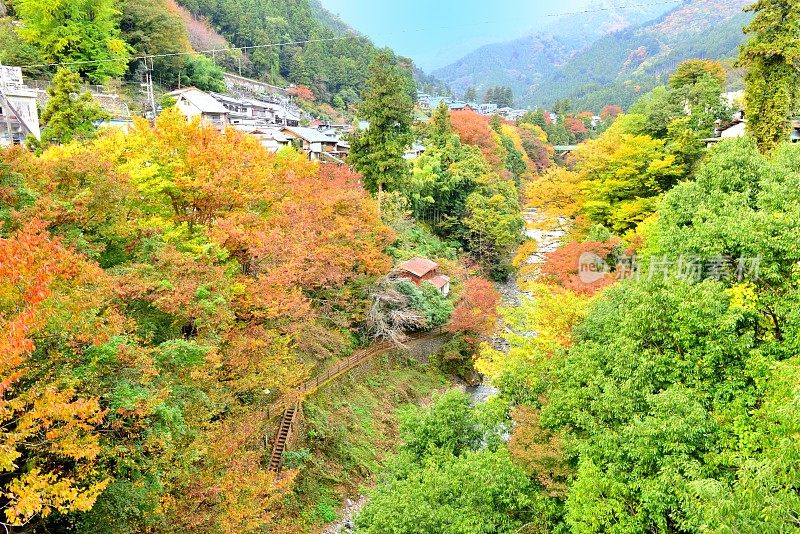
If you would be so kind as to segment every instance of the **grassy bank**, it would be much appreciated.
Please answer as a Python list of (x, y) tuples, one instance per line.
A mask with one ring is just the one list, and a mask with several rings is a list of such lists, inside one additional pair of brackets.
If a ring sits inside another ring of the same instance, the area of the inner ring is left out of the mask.
[(285, 465), (298, 471), (295, 490), (285, 501), (281, 515), (290, 519), (285, 524), (286, 532), (309, 532), (318, 530), (325, 524), (337, 519), (337, 511), (347, 497), (354, 499), (361, 493), (361, 488), (371, 483), (387, 453), (396, 447), (398, 432), (397, 407), (410, 403), (418, 403), (449, 384), (448, 378), (432, 366), (424, 365), (398, 354), (381, 357), (350, 373), (321, 391), (304, 403), (303, 432), (297, 447), (285, 456)]

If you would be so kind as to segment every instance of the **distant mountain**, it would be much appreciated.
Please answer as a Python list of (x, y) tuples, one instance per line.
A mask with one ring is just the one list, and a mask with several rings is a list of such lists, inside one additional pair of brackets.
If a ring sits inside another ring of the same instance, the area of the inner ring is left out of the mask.
[(433, 75), (449, 85), (455, 93), (462, 94), (469, 87), (475, 87), (481, 95), (488, 87), (499, 85), (510, 86), (516, 96), (524, 96), (554, 74), (578, 52), (587, 48), (603, 36), (653, 19), (668, 10), (669, 6), (664, 4), (632, 7), (622, 9), (613, 6), (611, 1), (600, 1), (586, 8), (589, 12), (562, 16), (533, 35), (512, 41), (484, 46), (451, 65), (434, 71)]
[(578, 53), (552, 72), (539, 83), (531, 84), (525, 94), (520, 95), (519, 103), (526, 105), (548, 105), (560, 98), (571, 98), (576, 108), (597, 110), (608, 104), (618, 104), (627, 107), (643, 93), (662, 83), (682, 60), (693, 58), (722, 59), (735, 58), (738, 49), (745, 39), (742, 29), (751, 19), (752, 15), (741, 12), (745, 6), (752, 4), (752, 0), (689, 0), (650, 22), (607, 35)]

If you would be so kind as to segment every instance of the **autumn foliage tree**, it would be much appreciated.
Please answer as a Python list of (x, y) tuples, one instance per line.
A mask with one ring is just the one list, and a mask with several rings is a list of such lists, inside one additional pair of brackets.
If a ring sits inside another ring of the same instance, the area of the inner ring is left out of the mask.
[(601, 111), (600, 116), (603, 121), (607, 121), (616, 119), (619, 115), (623, 113), (622, 107), (617, 105), (609, 105), (604, 107)]
[(462, 143), (478, 147), (481, 151), (488, 162), (493, 165), (497, 166), (501, 162), (493, 132), (489, 124), (489, 118), (468, 110), (466, 111), (455, 111), (451, 113), (451, 118), (453, 129), (459, 136)]
[(37, 517), (44, 519), (52, 514), (89, 510), (109, 482), (98, 475), (95, 461), (101, 451), (98, 428), (105, 417), (97, 398), (81, 398), (69, 383), (58, 380), (60, 354), (48, 354), (49, 343), (45, 340), (51, 335), (72, 335), (72, 350), (80, 351), (106, 333), (103, 318), (95, 315), (96, 296), (82, 297), (96, 291), (102, 295), (103, 274), (98, 267), (64, 248), (59, 241), (48, 237), (42, 222), (31, 222), (6, 239), (0, 239), (0, 391), (0, 419), (3, 429), (0, 445), (0, 470), (3, 474), (2, 499), (6, 523), (12, 526), (23, 526)]
[(302, 85), (297, 86), (293, 87), (288, 90), (289, 94), (301, 99), (314, 102), (315, 98), (315, 95), (312, 89), (306, 86)]
[[(0, 240), (0, 342), (3, 356), (3, 440), (0, 452), (6, 520), (15, 525), (42, 518), (54, 530), (76, 525), (84, 531), (100, 531), (113, 522), (122, 531), (194, 530), (247, 531), (267, 528), (275, 518), (275, 507), (291, 484), (291, 477), (279, 481), (263, 467), (263, 437), (269, 427), (262, 409), (278, 395), (310, 377), (316, 364), (343, 353), (367, 317), (369, 283), (392, 268), (385, 251), (394, 234), (381, 222), (376, 205), (363, 188), (360, 176), (343, 167), (322, 167), (291, 150), (271, 155), (253, 138), (232, 130), (222, 133), (168, 109), (153, 126), (141, 121), (127, 134), (110, 129), (91, 141), (47, 148), (40, 157), (20, 150), (4, 152), (0, 195), (9, 202), (0, 212), (5, 240)], [(123, 507), (137, 512), (120, 515)]]
[(454, 310), (451, 322), (448, 328), (450, 332), (456, 333), (461, 332), (471, 336), (477, 336), (482, 337), (490, 334), (495, 330), (497, 319), (497, 308), (501, 297), (490, 281), (480, 278), (469, 278), (464, 283), (463, 291)]
[[(612, 261), (612, 253), (619, 243), (615, 239), (607, 242), (571, 242), (553, 252), (549, 253), (545, 256), (545, 262), (540, 269), (543, 279), (559, 285), (575, 293), (590, 295), (611, 284), (616, 280), (610, 269), (616, 265), (609, 265)], [(594, 273), (581, 272), (582, 270), (591, 267), (587, 264), (593, 261), (601, 261), (608, 270), (604, 273), (599, 270), (600, 277), (595, 281), (592, 276), (586, 277)]]

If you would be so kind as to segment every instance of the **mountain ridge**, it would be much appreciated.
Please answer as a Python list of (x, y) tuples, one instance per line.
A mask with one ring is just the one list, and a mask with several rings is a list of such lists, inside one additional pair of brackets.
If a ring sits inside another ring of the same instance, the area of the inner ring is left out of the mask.
[(748, 0), (689, 0), (649, 22), (604, 36), (589, 47), (576, 54), (540, 85), (533, 87), (519, 99), (523, 105), (543, 106), (565, 97), (583, 109), (599, 109), (611, 103), (628, 107), (642, 94), (665, 82), (667, 77), (681, 61), (692, 58), (723, 60), (735, 57), (739, 46), (746, 40), (742, 29), (752, 18), (741, 10), (752, 2)]
[(462, 93), (469, 87), (475, 86), (481, 94), (490, 86), (499, 85), (510, 86), (516, 95), (525, 93), (528, 87), (539, 83), (581, 50), (589, 46), (604, 35), (651, 19), (668, 9), (664, 6), (646, 6), (633, 9), (619, 9), (606, 1), (592, 4), (598, 10), (588, 13), (577, 13), (563, 16), (534, 33), (514, 40), (482, 46), (454, 63), (433, 71), (433, 75), (447, 84), (457, 93)]
[(518, 105), (529, 107), (551, 105), (556, 99), (569, 98), (584, 109), (598, 109), (609, 104), (630, 105), (642, 93), (663, 82), (666, 76), (680, 61), (693, 57), (719, 59), (730, 58), (744, 39), (741, 29), (751, 18), (741, 10), (752, 0), (686, 0), (674, 7), (663, 4), (650, 6), (650, 11), (607, 10), (595, 13), (570, 15), (536, 34), (511, 41), (481, 47), (450, 66), (434, 71), (433, 75), (447, 84), (458, 94), (472, 85), (484, 90), (488, 85), (506, 85), (512, 87)]

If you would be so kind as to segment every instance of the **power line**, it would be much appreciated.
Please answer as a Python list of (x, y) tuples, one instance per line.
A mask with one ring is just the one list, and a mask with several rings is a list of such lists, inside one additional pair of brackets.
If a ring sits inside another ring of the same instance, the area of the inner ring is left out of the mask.
[[(216, 48), (206, 50), (142, 55), (126, 58), (119, 58), (95, 60), (88, 60), (20, 65), (24, 69), (65, 66), (92, 65), (108, 63), (125, 62), (171, 57), (189, 56), (201, 54), (213, 54), (232, 51), (244, 51), (286, 46), (367, 38), (363, 35), (355, 33), (347, 35), (329, 38), (311, 39), (249, 46)], [(580, 11), (548, 14), (544, 16), (548, 17), (557, 17), (592, 13), (623, 9), (682, 3), (685, 0), (665, 0), (657, 2), (632, 4), (617, 6), (589, 9)], [(426, 28), (401, 30), (393, 33), (404, 33), (430, 31), (448, 28)], [(492, 21), (472, 23), (476, 25), (492, 24)]]
[(662, 5), (683, 3), (684, 0), (665, 0), (665, 1), (646, 3), (632, 4), (589, 9), (580, 11), (549, 14), (545, 16), (550, 17), (557, 17), (593, 13), (616, 10), (631, 9), (641, 7), (649, 7)]
[(219, 48), (206, 50), (143, 55), (126, 58), (120, 58), (96, 60), (88, 60), (22, 65), (18, 67), (26, 69), (48, 67), (87, 65), (121, 62), (129, 62), (141, 60), (148, 60), (157, 58), (187, 56), (202, 54), (214, 54), (220, 52), (239, 51), (305, 44), (337, 41), (350, 39), (363, 38), (359, 35), (349, 35), (336, 37), (320, 39), (313, 39), (287, 42), (248, 46)]

